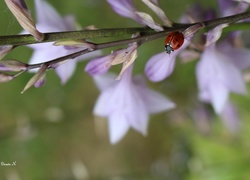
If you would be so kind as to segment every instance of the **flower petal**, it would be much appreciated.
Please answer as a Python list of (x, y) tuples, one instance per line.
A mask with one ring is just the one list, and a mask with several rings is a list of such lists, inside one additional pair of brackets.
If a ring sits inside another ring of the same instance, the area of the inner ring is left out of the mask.
[(109, 70), (110, 66), (108, 66), (106, 65), (112, 61), (112, 57), (110, 56), (102, 56), (104, 57), (100, 57), (92, 60), (86, 65), (85, 70), (87, 72), (91, 75), (93, 76), (94, 75), (101, 75), (105, 73)]
[(168, 77), (173, 71), (175, 63), (175, 56), (171, 55), (168, 55), (164, 52), (155, 55), (151, 57), (147, 63), (145, 68), (145, 72), (148, 78), (152, 81), (156, 82), (161, 81)]
[(111, 98), (113, 94), (113, 90), (112, 89), (108, 89), (108, 90), (102, 92), (99, 96), (94, 107), (93, 113), (98, 116), (104, 117), (108, 117), (110, 114), (110, 109), (111, 109), (113, 104), (110, 102), (110, 98)]
[(39, 23), (48, 25), (54, 27), (55, 27), (59, 28), (57, 29), (62, 31), (67, 30), (64, 25), (65, 23), (58, 13), (55, 10), (52, 6), (45, 1), (43, 0), (36, 0), (35, 2), (36, 10), (37, 20)]
[(120, 1), (114, 0), (107, 0), (107, 1), (111, 6), (114, 11), (118, 14), (124, 17), (127, 17), (132, 19), (136, 21), (141, 24), (142, 24), (142, 22), (138, 15), (135, 14), (135, 10), (136, 10), (132, 1), (133, 0), (118, 0)]
[(114, 85), (114, 84), (118, 82), (115, 79), (116, 75), (112, 73), (106, 73), (105, 75), (99, 76), (93, 76), (95, 83), (99, 90), (103, 91)]
[(211, 30), (208, 32), (205, 46), (209, 46), (217, 41), (221, 36), (223, 28), (227, 27), (229, 25), (227, 24), (221, 24), (217, 26), (212, 30)]
[(216, 113), (221, 113), (225, 107), (226, 103), (228, 99), (229, 92), (228, 89), (219, 82), (215, 81), (209, 87), (209, 89), (211, 97), (211, 102)]
[(55, 68), (56, 71), (61, 80), (61, 83), (64, 84), (66, 83), (73, 74), (76, 68), (76, 64), (75, 59), (71, 59), (69, 60), (63, 64), (58, 66), (58, 67)]
[(108, 122), (109, 132), (110, 141), (113, 145), (114, 144), (118, 142), (125, 136), (128, 131), (130, 126), (126, 120), (126, 116), (121, 112), (114, 112), (109, 118)]
[(151, 114), (152, 113), (157, 113), (168, 110), (174, 108), (175, 108), (175, 103), (174, 103), (163, 95), (155, 91), (148, 89), (143, 88), (145, 87), (138, 86), (137, 88), (140, 93), (141, 99), (143, 99), (144, 103), (145, 104), (146, 104), (147, 111)]

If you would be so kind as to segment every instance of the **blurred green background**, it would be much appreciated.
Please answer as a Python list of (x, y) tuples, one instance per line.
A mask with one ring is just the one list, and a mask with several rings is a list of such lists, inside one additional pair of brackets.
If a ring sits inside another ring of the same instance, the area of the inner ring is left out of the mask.
[[(73, 77), (66, 85), (61, 85), (58, 76), (52, 71), (48, 72), (47, 81), (44, 87), (38, 89), (32, 88), (22, 95), (20, 93), (27, 81), (31, 78), (31, 74), (24, 75), (11, 82), (0, 85), (0, 162), (9, 163), (16, 162), (16, 166), (0, 166), (0, 179), (12, 180), (73, 179), (164, 179), (177, 180), (181, 179), (196, 180), (243, 180), (250, 179), (250, 142), (248, 138), (250, 134), (249, 110), (248, 109), (250, 102), (249, 96), (245, 97), (233, 95), (231, 97), (239, 111), (241, 122), (241, 128), (237, 134), (229, 132), (219, 118), (213, 114), (211, 107), (197, 102), (197, 85), (194, 71), (196, 62), (185, 64), (178, 61), (175, 71), (171, 77), (160, 83), (149, 83), (151, 87), (158, 90), (172, 99), (177, 104), (177, 108), (151, 117), (147, 138), (132, 130), (115, 146), (109, 143), (106, 120), (92, 116), (92, 110), (99, 93), (90, 76), (83, 71), (85, 62), (79, 63), (78, 68)], [(131, 20), (116, 15), (104, 0), (90, 0), (54, 1), (49, 1), (58, 11), (61, 15), (74, 14), (82, 27), (93, 25), (99, 28), (118, 27), (134, 27), (138, 25)], [(163, 44), (164, 38), (143, 45), (139, 50), (139, 58), (136, 63), (134, 70), (138, 73), (142, 72), (147, 59), (154, 54), (164, 50)], [(0, 34), (3, 35), (20, 33), (21, 29), (2, 0), (0, 6)], [(192, 0), (181, 1), (161, 0), (162, 7), (170, 18), (176, 21), (193, 2), (201, 2)], [(27, 62), (32, 52), (29, 48), (19, 47), (12, 52), (5, 58), (12, 58)], [(206, 7), (216, 7), (216, 1), (203, 0), (202, 5)], [(147, 8), (136, 0), (137, 7), (148, 12)], [(34, 14), (33, 1), (28, 1), (28, 5)], [(208, 116), (196, 113), (202, 109)]]

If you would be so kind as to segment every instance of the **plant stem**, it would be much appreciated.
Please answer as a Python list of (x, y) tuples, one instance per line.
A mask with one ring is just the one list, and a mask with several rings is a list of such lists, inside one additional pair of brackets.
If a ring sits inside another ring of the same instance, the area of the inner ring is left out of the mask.
[[(147, 27), (139, 27), (134, 28), (117, 28), (109, 29), (87, 30), (75, 31), (65, 32), (61, 32), (45, 33), (45, 39), (41, 42), (37, 42), (34, 38), (33, 36), (27, 34), (25, 35), (16, 35), (4, 36), (0, 36), (0, 46), (7, 45), (12, 45), (17, 46), (30, 44), (50, 42), (61, 41), (71, 40), (90, 39), (102, 37), (118, 37), (124, 35), (131, 35), (137, 32), (146, 33), (157, 33), (151, 29)], [(202, 22), (205, 26), (206, 27), (212, 27), (220, 24), (227, 23), (232, 23), (250, 17), (250, 12), (245, 12), (247, 13), (242, 13), (226, 17), (219, 18), (207, 21)], [(162, 34), (165, 35), (169, 32), (176, 30), (180, 30), (180, 31), (194, 24), (175, 24), (175, 26), (170, 28), (165, 28), (165, 31), (161, 32), (158, 32), (158, 34), (164, 33)]]
[(108, 29), (88, 30), (72, 31), (60, 32), (44, 33), (45, 37), (43, 41), (39, 42), (35, 40), (33, 36), (29, 34), (17, 35), (4, 36), (0, 36), (0, 46), (5, 45), (13, 45), (18, 46), (23, 45), (40, 43), (51, 42), (59, 41), (76, 40), (92, 38), (109, 37), (118, 37), (124, 35), (131, 35), (137, 32), (142, 32), (146, 33), (150, 32), (154, 32), (153, 30), (147, 27), (137, 27), (135, 28), (116, 28)]
[[(38, 68), (39, 67), (44, 64), (48, 65), (49, 68), (53, 67), (55, 64), (66, 61), (66, 60), (73, 59), (84, 54), (98, 50), (128, 44), (135, 42), (139, 42), (143, 43), (154, 40), (160, 38), (165, 37), (169, 32), (177, 30), (182, 31), (196, 23), (192, 24), (179, 24), (174, 27), (170, 28), (165, 28), (167, 29), (161, 32), (156, 32), (148, 34), (135, 38), (133, 38), (104, 43), (96, 44), (95, 45), (94, 49), (91, 50), (87, 49), (83, 50), (61, 57), (48, 61), (45, 63), (41, 63), (30, 65), (29, 65), (28, 69)], [(220, 24), (227, 23), (231, 23), (236, 22), (243, 19), (248, 18), (250, 17), (250, 13), (243, 13), (235, 15), (226, 17), (202, 22), (199, 22), (204, 24), (204, 27), (211, 27), (216, 26)], [(147, 28), (130, 28), (131, 31), (127, 31), (127, 33), (133, 33), (135, 29), (146, 30), (142, 32), (151, 32), (153, 31)], [(118, 36), (118, 31), (117, 34)]]

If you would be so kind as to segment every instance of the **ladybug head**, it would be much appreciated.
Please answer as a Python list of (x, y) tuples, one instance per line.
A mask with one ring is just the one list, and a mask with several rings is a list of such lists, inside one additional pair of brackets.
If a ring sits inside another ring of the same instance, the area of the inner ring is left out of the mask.
[(168, 43), (165, 47), (166, 52), (169, 54), (173, 51), (175, 50), (173, 49)]

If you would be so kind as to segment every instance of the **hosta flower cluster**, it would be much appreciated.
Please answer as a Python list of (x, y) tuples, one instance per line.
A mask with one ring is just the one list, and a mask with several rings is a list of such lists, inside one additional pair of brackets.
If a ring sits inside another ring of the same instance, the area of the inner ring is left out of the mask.
[[(27, 84), (24, 91), (34, 85), (38, 87), (44, 84), (45, 78), (46, 70), (50, 68), (54, 69), (60, 78), (62, 83), (66, 83), (72, 75), (78, 62), (82, 60), (92, 58), (85, 67), (85, 71), (94, 78), (93, 79), (100, 91), (100, 95), (97, 100), (93, 111), (94, 115), (107, 118), (111, 143), (116, 143), (122, 139), (131, 127), (145, 136), (147, 133), (148, 123), (150, 118), (150, 114), (166, 111), (175, 108), (179, 108), (176, 104), (159, 92), (151, 89), (143, 75), (133, 75), (134, 62), (141, 57), (137, 50), (148, 40), (140, 40), (128, 43), (126, 48), (116, 49), (109, 54), (101, 55), (101, 51), (97, 49), (95, 44), (83, 39), (76, 41), (59, 41), (55, 43), (51, 42), (28, 45), (26, 45), (34, 50), (29, 64), (36, 64), (32, 66), (16, 61), (3, 61), (0, 66), (0, 71), (16, 71), (14, 72), (31, 71), (37, 73)], [(166, 41), (168, 50), (154, 55), (148, 59), (145, 68), (144, 74), (149, 81), (156, 82), (163, 81), (173, 73), (178, 57), (184, 61), (189, 61), (194, 59), (198, 59), (196, 70), (197, 84), (199, 92), (197, 95), (200, 101), (211, 104), (215, 112), (223, 118), (229, 129), (233, 130), (237, 130), (237, 115), (229, 96), (230, 92), (243, 95), (247, 94), (246, 85), (243, 77), (242, 70), (250, 67), (250, 51), (235, 43), (240, 41), (241, 36), (241, 32), (234, 32), (227, 34), (222, 40), (221, 35), (224, 29), (230, 25), (227, 23), (222, 23), (214, 27), (206, 33), (205, 41), (200, 40), (200, 44), (193, 42), (193, 38), (199, 30), (207, 25), (201, 21), (211, 20), (215, 18), (228, 16), (245, 12), (248, 8), (249, 2), (243, 0), (238, 2), (231, 0), (217, 0), (220, 14), (216, 15), (215, 10), (211, 10), (203, 9), (197, 4), (191, 7), (180, 19), (178, 23), (191, 24), (182, 29), (177, 32), (183, 34), (183, 39), (178, 39), (174, 36), (169, 38), (170, 43)], [(37, 20), (35, 24), (25, 4), (24, 0), (4, 0), (25, 31), (20, 33), (29, 33), (33, 35), (37, 41), (43, 41), (44, 37), (44, 33), (51, 32), (73, 31), (76, 30), (76, 23), (73, 16), (67, 16), (61, 17), (55, 10), (55, 9), (44, 0), (35, 0), (36, 14)], [(174, 24), (160, 6), (159, 0), (142, 0), (142, 3), (148, 6), (152, 13), (156, 14), (162, 22), (160, 24), (154, 21), (151, 15), (145, 12), (139, 11), (134, 5), (132, 0), (107, 0), (114, 12), (124, 17), (129, 18), (135, 21), (140, 25), (149, 27), (153, 32), (162, 33), (168, 28), (174, 27)], [(80, 51), (89, 53), (73, 57), (69, 57), (62, 61), (52, 61), (46, 64), (46, 61), (75, 53)], [(121, 72), (117, 75), (109, 72), (110, 66), (122, 64)], [(12, 49), (13, 46), (1, 46), (0, 52), (1, 58)], [(7, 81), (16, 77), (19, 73), (12, 75), (1, 73), (1, 81)], [(131, 39), (139, 39), (143, 37), (139, 32), (132, 34)], [(172, 48), (171, 45), (175, 41), (183, 41), (178, 48)], [(86, 29), (95, 29), (93, 26)]]

